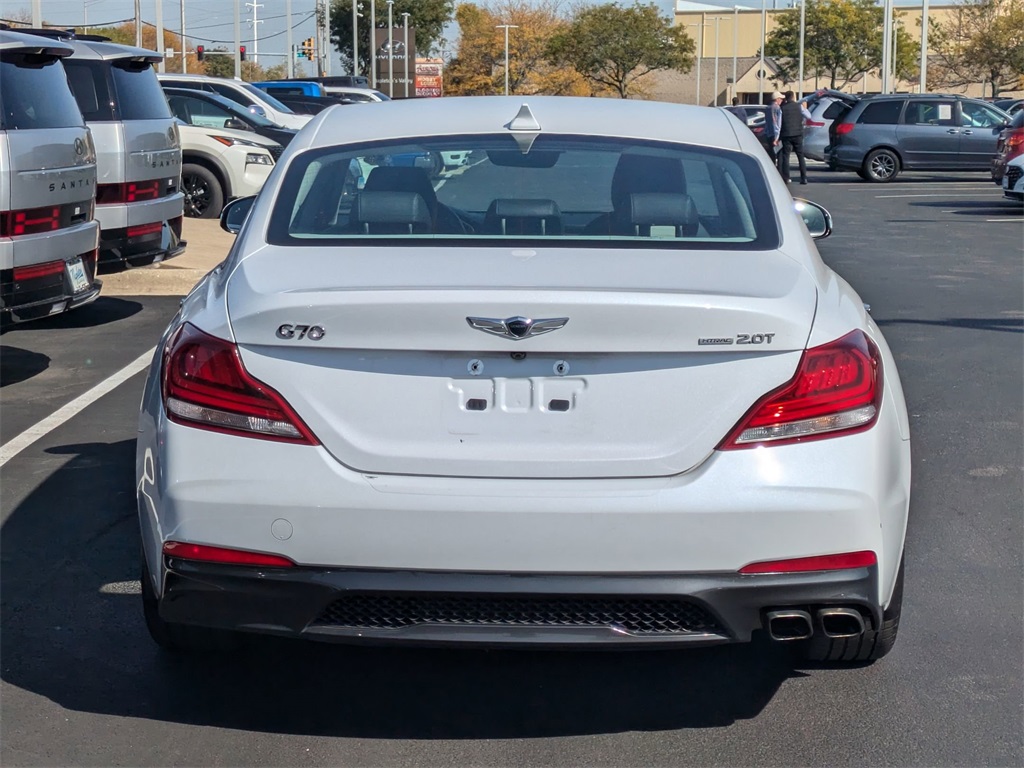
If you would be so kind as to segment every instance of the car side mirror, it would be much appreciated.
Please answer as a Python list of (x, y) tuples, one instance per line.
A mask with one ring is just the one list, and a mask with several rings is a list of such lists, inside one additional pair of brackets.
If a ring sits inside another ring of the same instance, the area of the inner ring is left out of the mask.
[(832, 231), (832, 219), (830, 213), (823, 207), (815, 203), (801, 199), (794, 199), (794, 208), (801, 217), (812, 238), (821, 239), (828, 237)]
[(266, 113), (263, 107), (255, 104), (248, 107), (249, 111), (254, 114), (261, 117), (266, 117)]
[(249, 131), (250, 129), (249, 125), (240, 119), (232, 117), (226, 120), (223, 127), (228, 129), (232, 129), (245, 131)]
[(222, 209), (220, 217), (220, 227), (231, 234), (237, 234), (241, 229), (256, 199), (256, 196), (248, 196), (233, 200)]

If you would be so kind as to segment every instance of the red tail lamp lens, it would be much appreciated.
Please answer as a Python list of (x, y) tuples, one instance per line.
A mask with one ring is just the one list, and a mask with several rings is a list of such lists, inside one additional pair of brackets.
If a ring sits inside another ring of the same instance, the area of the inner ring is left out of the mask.
[(294, 567), (295, 563), (287, 558), (277, 555), (196, 544), (191, 544), (169, 541), (163, 544), (163, 552), (165, 556), (189, 560), (224, 564), (271, 567)]
[(858, 568), (873, 566), (877, 564), (877, 557), (874, 551), (859, 551), (855, 552), (751, 563), (741, 568), (738, 573), (748, 574), (791, 573), (838, 570)]
[(837, 135), (844, 135), (850, 133), (854, 128), (854, 123), (840, 123), (836, 128)]

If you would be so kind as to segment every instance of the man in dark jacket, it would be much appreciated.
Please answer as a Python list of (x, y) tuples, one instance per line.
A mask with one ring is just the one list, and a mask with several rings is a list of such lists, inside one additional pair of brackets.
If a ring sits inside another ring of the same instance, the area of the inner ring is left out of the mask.
[(779, 166), (783, 178), (787, 183), (791, 183), (790, 172), (790, 151), (795, 152), (798, 159), (800, 174), (800, 184), (807, 184), (806, 162), (803, 152), (803, 127), (805, 119), (812, 119), (811, 115), (802, 102), (797, 102), (792, 90), (785, 93), (785, 101), (781, 107), (782, 116), (780, 133), (781, 151)]

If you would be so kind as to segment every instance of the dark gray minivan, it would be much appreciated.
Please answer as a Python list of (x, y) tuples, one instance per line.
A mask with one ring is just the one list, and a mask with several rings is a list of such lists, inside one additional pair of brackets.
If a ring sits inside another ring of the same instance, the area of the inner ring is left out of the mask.
[(163, 58), (158, 52), (111, 43), (107, 39), (60, 30), (31, 30), (32, 34), (54, 37), (71, 46), (74, 52), (64, 62), (70, 86), (95, 143), (97, 155), (96, 217), (100, 224), (100, 270), (144, 265), (170, 258), (185, 249), (181, 237), (184, 196), (180, 188), (181, 152), (177, 127), (152, 66)]
[(989, 171), (1001, 130), (1009, 123), (1010, 116), (988, 103), (956, 95), (932, 94), (895, 94), (864, 97), (834, 124), (832, 141), (827, 160), (831, 168), (854, 170), (868, 182), (891, 182), (902, 170)]
[(56, 314), (91, 302), (99, 295), (101, 284), (95, 279), (98, 227), (93, 215), (97, 170), (92, 139), (69, 89), (61, 59), (73, 53), (69, 45), (0, 28), (0, 320), (17, 322)]

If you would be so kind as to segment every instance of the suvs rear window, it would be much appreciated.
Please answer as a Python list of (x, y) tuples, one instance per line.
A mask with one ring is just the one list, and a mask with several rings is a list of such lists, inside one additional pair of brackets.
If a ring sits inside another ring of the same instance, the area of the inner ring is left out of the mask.
[(113, 63), (111, 71), (121, 119), (125, 121), (170, 118), (171, 114), (166, 99), (151, 65), (119, 60)]
[(864, 124), (897, 124), (904, 101), (900, 100), (886, 100), (867, 104), (856, 122)]
[(27, 130), (84, 126), (83, 118), (69, 90), (64, 68), (58, 61), (52, 58), (10, 53), (0, 57), (0, 126), (6, 130)]
[[(267, 239), (278, 244), (321, 246), (324, 242), (418, 240), (547, 242), (586, 241), (587, 246), (628, 242), (630, 247), (762, 249), (777, 247), (779, 240), (772, 198), (757, 160), (740, 153), (695, 146), (597, 137), (541, 135), (528, 147), (522, 147), (507, 133), (498, 135), (437, 137), (315, 149), (298, 156), (290, 163), (272, 215)], [(455, 154), (470, 156), (466, 164), (444, 170)]]

